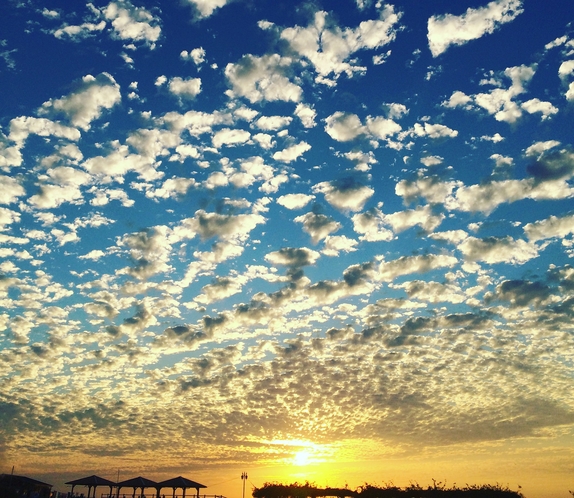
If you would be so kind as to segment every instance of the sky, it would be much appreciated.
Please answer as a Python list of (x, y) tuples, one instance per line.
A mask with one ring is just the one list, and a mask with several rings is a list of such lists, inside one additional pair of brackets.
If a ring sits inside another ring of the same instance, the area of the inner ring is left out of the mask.
[(238, 498), (242, 492), (241, 472), (248, 472), (247, 492), (267, 482), (315, 482), (318, 486), (430, 484), (432, 479), (454, 485), (499, 483), (532, 498), (568, 497), (574, 486), (574, 131), (574, 3), (570, 0), (397, 0), (387, 4), (379, 0), (98, 0), (88, 3), (59, 0), (4, 0), (0, 14), (0, 471), (35, 477), (65, 491), (64, 481), (95, 474), (111, 479), (143, 476), (157, 480), (183, 475), (207, 485), (207, 492)]

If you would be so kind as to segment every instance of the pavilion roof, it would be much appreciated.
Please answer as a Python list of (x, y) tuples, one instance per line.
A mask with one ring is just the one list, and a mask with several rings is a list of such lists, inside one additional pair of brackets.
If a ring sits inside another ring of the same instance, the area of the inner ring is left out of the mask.
[(100, 477), (96, 475), (85, 477), (64, 483), (70, 485), (98, 486), (104, 485), (107, 486), (114, 486), (117, 484), (110, 480)]
[(152, 487), (156, 488), (158, 483), (152, 480), (140, 476), (134, 478), (119, 482), (116, 485), (119, 487), (132, 487), (137, 488)]
[(184, 488), (193, 488), (197, 489), (202, 488), (206, 488), (207, 486), (196, 482), (181, 476), (180, 476), (170, 479), (157, 483), (158, 487)]

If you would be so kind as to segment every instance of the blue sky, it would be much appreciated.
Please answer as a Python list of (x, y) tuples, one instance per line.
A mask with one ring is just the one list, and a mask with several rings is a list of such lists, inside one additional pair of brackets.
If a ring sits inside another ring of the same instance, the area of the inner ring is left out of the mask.
[[(273, 479), (308, 479), (336, 485), (392, 480), (398, 485), (444, 477), (451, 481), (521, 483), (527, 496), (562, 496), (571, 484), (574, 411), (572, 384), (574, 258), (574, 157), (572, 127), (574, 92), (574, 5), (569, 1), (510, 0), (446, 2), (344, 0), (317, 2), (186, 0), (179, 2), (89, 2), (9, 1), (1, 7), (0, 52), (0, 376), (0, 464), (59, 483), (85, 473), (169, 476), (183, 474), (212, 486), (250, 468), (254, 486)], [(232, 497), (237, 489), (211, 487)]]

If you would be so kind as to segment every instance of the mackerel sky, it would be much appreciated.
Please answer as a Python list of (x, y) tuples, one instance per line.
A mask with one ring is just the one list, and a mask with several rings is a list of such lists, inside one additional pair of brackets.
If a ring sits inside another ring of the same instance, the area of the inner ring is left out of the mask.
[(126, 1), (3, 0), (0, 11), (0, 472), (16, 471), (57, 484), (84, 475), (162, 478), (184, 475), (232, 498), (240, 493), (239, 474), (249, 469), (251, 484), (309, 479), (320, 485), (427, 482), (434, 477), (452, 483), (500, 483), (522, 489), (528, 498), (568, 496), (574, 473), (574, 259), (574, 3), (570, 0), (398, 0), (392, 3), (370, 0), (236, 0)]

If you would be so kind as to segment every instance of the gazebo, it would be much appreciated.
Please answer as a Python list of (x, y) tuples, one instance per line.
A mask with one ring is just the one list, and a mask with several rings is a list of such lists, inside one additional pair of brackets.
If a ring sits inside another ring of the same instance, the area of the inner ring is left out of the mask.
[(88, 486), (88, 493), (87, 498), (90, 498), (92, 487), (93, 489), (93, 498), (97, 497), (96, 496), (96, 490), (97, 486), (110, 486), (110, 496), (112, 493), (113, 488), (117, 484), (107, 479), (95, 475), (91, 475), (93, 476), (86, 477), (64, 483), (72, 486), (71, 492), (73, 496), (75, 486)]
[(120, 489), (123, 487), (133, 488), (132, 498), (136, 498), (136, 490), (141, 489), (140, 497), (144, 495), (144, 488), (153, 488), (157, 489), (158, 483), (149, 479), (140, 476), (134, 478), (122, 481), (113, 485), (117, 486), (117, 497), (121, 496), (120, 495)]
[(180, 476), (157, 483), (157, 494), (158, 498), (159, 498), (160, 494), (160, 490), (165, 487), (173, 489), (173, 497), (175, 497), (176, 489), (181, 487), (183, 491), (183, 498), (185, 498), (186, 493), (186, 489), (191, 488), (197, 490), (197, 497), (199, 498), (199, 489), (208, 487), (206, 486), (181, 476)]

